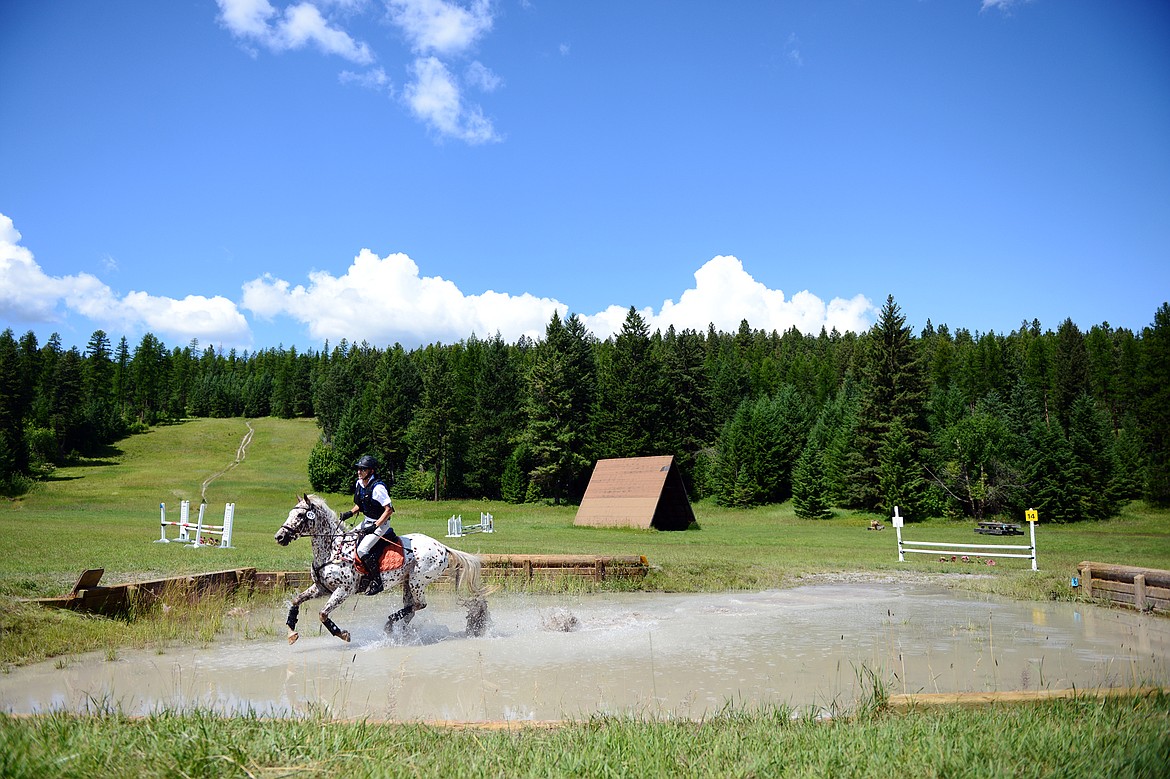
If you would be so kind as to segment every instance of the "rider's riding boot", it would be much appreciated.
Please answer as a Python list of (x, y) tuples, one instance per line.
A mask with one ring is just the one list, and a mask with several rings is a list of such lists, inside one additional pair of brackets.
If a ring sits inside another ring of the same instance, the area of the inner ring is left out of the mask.
[(380, 570), (379, 559), (380, 555), (372, 552), (360, 556), (359, 558), (368, 573), (370, 584), (365, 594), (373, 596), (383, 591), (383, 587), (382, 576)]

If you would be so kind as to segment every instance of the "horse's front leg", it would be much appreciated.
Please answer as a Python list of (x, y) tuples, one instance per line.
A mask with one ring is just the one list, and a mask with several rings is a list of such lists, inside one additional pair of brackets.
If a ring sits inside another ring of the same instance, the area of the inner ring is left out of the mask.
[(319, 617), (322, 624), (332, 635), (341, 639), (346, 642), (350, 641), (351, 637), (349, 632), (341, 629), (331, 620), (329, 616), (331, 612), (344, 602), (351, 593), (350, 589), (346, 587), (338, 587), (334, 591), (323, 609), (319, 612)]
[(306, 601), (320, 596), (322, 592), (318, 585), (314, 582), (309, 588), (295, 596), (292, 600), (288, 613), (286, 623), (289, 630), (288, 641), (290, 645), (295, 643), (299, 638), (299, 634), (296, 630), (296, 626), (298, 621), (300, 605)]

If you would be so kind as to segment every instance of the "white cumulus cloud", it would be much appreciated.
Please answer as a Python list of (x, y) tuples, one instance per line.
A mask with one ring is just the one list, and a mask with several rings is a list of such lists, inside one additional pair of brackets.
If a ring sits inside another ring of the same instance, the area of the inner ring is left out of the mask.
[[(462, 65), (476, 43), (494, 27), (492, 0), (473, 0), (465, 6), (448, 0), (384, 0), (385, 20), (402, 34), (413, 59), (407, 66), (409, 80), (398, 96), (412, 115), (443, 137), (457, 138), (471, 144), (502, 140), (480, 106), (468, 102), (464, 97), (464, 86), (490, 94), (504, 83), (501, 77), (478, 60)], [(368, 44), (358, 40), (345, 29), (375, 5), (356, 0), (305, 0), (279, 8), (268, 0), (217, 0), (220, 23), (255, 56), (257, 48), (280, 52), (313, 46), (327, 54), (340, 56), (367, 69), (363, 72), (344, 70), (338, 75), (342, 84), (354, 84), (395, 95), (394, 83), (383, 67), (374, 65), (377, 58)], [(462, 84), (452, 73), (464, 73)]]
[(416, 263), (402, 252), (382, 257), (364, 248), (341, 277), (321, 270), (309, 274), (308, 285), (293, 285), (269, 275), (245, 283), (242, 307), (267, 320), (283, 314), (302, 323), (315, 341), (368, 341), (374, 344), (401, 343), (412, 346), (436, 341), (455, 342), (475, 334), (487, 338), (498, 332), (510, 342), (524, 335), (534, 338), (541, 337), (554, 309), (564, 315), (566, 307), (557, 301), (528, 294), (512, 295), (490, 291), (467, 295), (448, 279), (422, 276)]
[[(339, 276), (324, 270), (311, 271), (304, 283), (294, 283), (268, 274), (244, 283), (239, 304), (224, 296), (191, 295), (178, 299), (135, 290), (122, 295), (90, 273), (53, 277), (39, 266), (10, 218), (0, 213), (0, 321), (8, 325), (58, 325), (84, 317), (96, 329), (135, 338), (148, 331), (170, 344), (201, 343), (252, 349), (252, 331), (243, 311), (260, 320), (290, 319), (298, 323), (316, 344), (346, 340), (384, 346), (400, 342), (409, 349), (438, 341), (452, 343), (472, 336), (490, 337), (498, 333), (510, 343), (523, 336), (541, 340), (554, 310), (560, 317), (575, 312), (594, 335), (604, 339), (619, 332), (630, 306), (616, 303), (592, 315), (575, 309), (557, 299), (492, 291), (465, 293), (452, 280), (422, 274), (418, 264), (406, 254), (396, 253), (382, 257), (364, 248)], [(825, 301), (807, 290), (788, 297), (753, 278), (735, 256), (717, 256), (694, 272), (695, 285), (673, 300), (665, 300), (657, 313), (649, 306), (639, 310), (652, 331), (670, 327), (705, 331), (711, 323), (719, 331), (734, 332), (745, 318), (753, 329), (783, 332), (792, 327), (813, 336), (822, 329), (863, 332), (870, 327), (877, 310), (864, 295)]]
[(981, 8), (981, 12), (991, 9), (995, 9), (1009, 15), (1014, 7), (1021, 3), (1029, 2), (1032, 0), (982, 0)]
[(474, 0), (467, 8), (445, 0), (388, 0), (387, 7), (391, 21), (402, 30), (414, 50), (426, 54), (452, 55), (464, 52), (492, 28), (493, 20), (490, 0)]
[(299, 49), (311, 44), (328, 54), (334, 54), (358, 64), (368, 64), (375, 60), (367, 44), (356, 41), (346, 32), (325, 19), (316, 5), (304, 1), (279, 11), (267, 0), (217, 0), (220, 10), (220, 20), (231, 33), (242, 40), (260, 45), (274, 52)]
[(64, 323), (73, 313), (92, 321), (95, 329), (130, 335), (151, 332), (165, 341), (184, 344), (194, 339), (207, 343), (246, 347), (251, 345), (251, 332), (246, 320), (233, 302), (222, 296), (206, 297), (192, 294), (180, 300), (136, 291), (120, 296), (95, 276), (85, 273), (57, 277), (47, 274), (35, 260), (31, 251), (20, 244), (22, 237), (9, 217), (0, 213), (0, 287), (6, 291), (0, 298), (0, 320), (11, 323), (38, 324)]
[(499, 139), (490, 120), (486, 119), (478, 106), (465, 106), (461, 89), (446, 66), (437, 57), (426, 57), (416, 60), (412, 68), (413, 80), (404, 87), (404, 98), (413, 114), (438, 131), (442, 135), (461, 139), (472, 144), (485, 143)]
[[(363, 341), (383, 345), (398, 342), (409, 348), (436, 341), (457, 342), (473, 334), (488, 338), (498, 332), (510, 342), (523, 335), (540, 340), (554, 310), (562, 317), (571, 312), (568, 305), (555, 299), (488, 291), (478, 294), (466, 294), (452, 280), (422, 275), (415, 260), (401, 253), (381, 257), (364, 248), (341, 277), (325, 271), (310, 272), (307, 284), (296, 284), (268, 275), (246, 282), (241, 307), (266, 320), (287, 316), (303, 324), (314, 341)], [(735, 257), (715, 257), (695, 272), (696, 286), (684, 292), (677, 303), (667, 300), (657, 314), (650, 307), (639, 310), (652, 330), (687, 329), (705, 331), (712, 322), (719, 331), (734, 332), (745, 318), (754, 329), (785, 331), (794, 326), (805, 334), (818, 335), (821, 329), (861, 332), (869, 328), (875, 309), (862, 294), (849, 299), (834, 298), (828, 304), (806, 290), (789, 299), (752, 278)], [(615, 304), (593, 315), (575, 311), (593, 334), (603, 339), (619, 332), (630, 307)]]
[(741, 321), (746, 319), (752, 328), (782, 332), (793, 327), (806, 334), (817, 335), (821, 329), (861, 332), (869, 328), (873, 306), (864, 296), (858, 295), (848, 300), (835, 298), (827, 304), (809, 291), (800, 291), (787, 300), (784, 291), (769, 288), (746, 272), (740, 260), (733, 256), (717, 256), (706, 263), (694, 273), (695, 287), (684, 291), (677, 302), (666, 300), (657, 314), (647, 318), (651, 328), (664, 330), (672, 324), (678, 330), (686, 328), (704, 331), (711, 323), (719, 330), (730, 332), (737, 330)]

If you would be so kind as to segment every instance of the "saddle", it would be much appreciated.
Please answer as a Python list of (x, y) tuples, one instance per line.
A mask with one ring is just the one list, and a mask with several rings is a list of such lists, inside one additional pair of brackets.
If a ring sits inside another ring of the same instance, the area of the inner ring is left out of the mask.
[[(387, 542), (378, 545), (374, 553), (379, 555), (379, 571), (383, 573), (402, 568), (405, 559), (403, 545), (399, 542)], [(371, 574), (354, 551), (354, 562), (355, 570), (364, 577)]]

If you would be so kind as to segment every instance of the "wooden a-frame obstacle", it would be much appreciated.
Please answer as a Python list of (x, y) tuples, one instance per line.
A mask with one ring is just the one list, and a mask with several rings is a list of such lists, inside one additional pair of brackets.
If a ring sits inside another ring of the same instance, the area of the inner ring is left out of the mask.
[(665, 530), (685, 530), (696, 521), (683, 481), (672, 456), (661, 456), (607, 459), (598, 460), (574, 521), (578, 526), (625, 527)]

